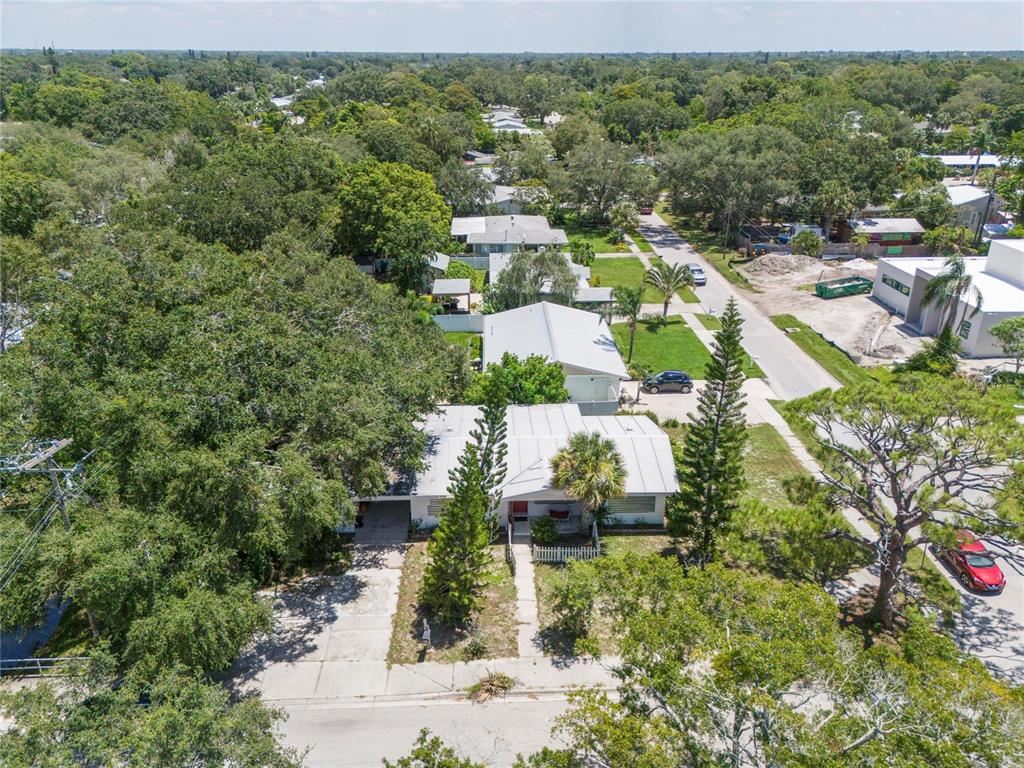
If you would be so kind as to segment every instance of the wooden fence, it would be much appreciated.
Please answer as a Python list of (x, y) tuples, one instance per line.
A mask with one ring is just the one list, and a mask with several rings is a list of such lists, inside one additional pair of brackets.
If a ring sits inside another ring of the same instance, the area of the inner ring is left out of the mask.
[(542, 546), (534, 545), (531, 549), (533, 561), (543, 563), (563, 563), (569, 560), (591, 560), (600, 557), (600, 546), (585, 545), (579, 546)]

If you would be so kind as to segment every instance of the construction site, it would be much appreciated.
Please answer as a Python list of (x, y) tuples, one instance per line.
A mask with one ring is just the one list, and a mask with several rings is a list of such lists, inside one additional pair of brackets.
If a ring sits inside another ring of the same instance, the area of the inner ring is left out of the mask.
[(823, 298), (816, 293), (815, 285), (857, 277), (874, 279), (876, 263), (860, 258), (844, 261), (827, 261), (798, 254), (768, 253), (736, 267), (749, 281), (756, 290), (749, 292), (749, 299), (768, 315), (792, 314), (848, 353), (855, 362), (864, 365), (885, 365), (904, 359), (920, 349), (926, 340), (904, 324), (902, 318), (894, 315), (870, 296), (870, 291), (852, 295), (840, 295), (835, 298)]

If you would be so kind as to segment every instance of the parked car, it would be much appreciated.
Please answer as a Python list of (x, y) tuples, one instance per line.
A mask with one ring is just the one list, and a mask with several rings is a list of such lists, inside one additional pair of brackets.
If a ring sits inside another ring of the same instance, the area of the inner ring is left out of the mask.
[(696, 263), (687, 263), (687, 267), (693, 279), (694, 286), (704, 286), (707, 282), (707, 276), (702, 266)]
[(957, 574), (964, 587), (970, 590), (988, 593), (1001, 593), (1005, 585), (1005, 576), (983, 543), (970, 531), (962, 530), (957, 533), (957, 547), (942, 549), (941, 555)]
[(651, 215), (653, 212), (653, 206), (643, 206), (639, 208), (639, 213), (642, 215)]
[(645, 378), (642, 384), (642, 389), (651, 394), (657, 394), (661, 392), (677, 392), (688, 393), (692, 391), (692, 379), (689, 374), (681, 371), (663, 371), (652, 376)]

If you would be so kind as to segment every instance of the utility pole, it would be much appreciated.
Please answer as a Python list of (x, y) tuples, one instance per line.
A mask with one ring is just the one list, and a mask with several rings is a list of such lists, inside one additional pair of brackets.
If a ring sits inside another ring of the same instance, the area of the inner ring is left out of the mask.
[[(55, 459), (56, 454), (73, 443), (71, 438), (52, 440), (36, 440), (27, 442), (15, 453), (8, 455), (0, 455), (0, 474), (21, 475), (45, 475), (49, 478), (54, 505), (60, 513), (65, 529), (70, 532), (73, 528), (68, 512), (69, 504), (84, 494), (84, 486), (79, 480), (84, 470), (83, 464), (92, 455), (91, 451), (70, 468), (61, 466)], [(37, 536), (30, 535), (11, 559), (0, 565), (0, 588), (7, 585), (20, 565), (17, 561), (26, 555)], [(91, 612), (86, 610), (91, 632), (96, 640), (99, 636), (98, 626)]]
[(988, 196), (982, 217), (978, 224), (974, 244), (976, 249), (981, 246), (983, 229), (988, 217), (991, 205), (995, 202), (995, 183), (997, 174), (994, 170), (991, 180)]

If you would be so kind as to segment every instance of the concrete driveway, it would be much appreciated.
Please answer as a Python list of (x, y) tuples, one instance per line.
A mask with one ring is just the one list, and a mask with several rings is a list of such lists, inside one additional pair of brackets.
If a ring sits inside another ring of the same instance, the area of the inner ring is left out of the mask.
[[(676, 418), (681, 424), (690, 422), (689, 414), (696, 413), (700, 393), (705, 383), (703, 380), (695, 380), (693, 390), (687, 394), (675, 392), (660, 392), (656, 394), (641, 393), (640, 403), (628, 403), (627, 409), (633, 411), (650, 411), (656, 414), (661, 422), (669, 418)], [(771, 415), (766, 410), (774, 410), (767, 401), (774, 398), (774, 393), (764, 379), (747, 379), (742, 387), (747, 399), (745, 410), (748, 425), (772, 422)], [(622, 383), (621, 393), (632, 399), (637, 394), (637, 384), (634, 380)]]
[(639, 232), (653, 247), (657, 255), (670, 264), (684, 264), (691, 262), (704, 264), (708, 284), (694, 289), (706, 311), (714, 310), (719, 315), (730, 298), (735, 298), (744, 321), (744, 346), (764, 371), (778, 399), (788, 400), (800, 398), (823, 388), (838, 388), (839, 383), (817, 363), (800, 349), (755, 306), (739, 292), (656, 214), (640, 217)]
[(352, 568), (343, 575), (310, 578), (293, 587), (270, 595), (274, 608), (274, 629), (247, 652), (237, 666), (231, 684), (241, 691), (258, 690), (265, 700), (300, 699), (334, 695), (330, 688), (344, 682), (347, 689), (361, 687), (355, 677), (385, 671), (393, 617), (396, 610), (400, 576), (406, 545), (374, 546), (357, 545)]

